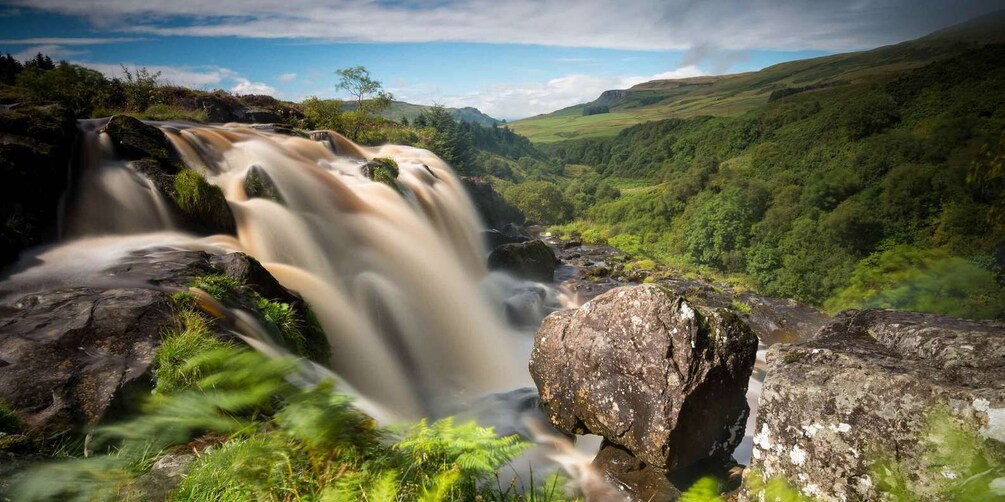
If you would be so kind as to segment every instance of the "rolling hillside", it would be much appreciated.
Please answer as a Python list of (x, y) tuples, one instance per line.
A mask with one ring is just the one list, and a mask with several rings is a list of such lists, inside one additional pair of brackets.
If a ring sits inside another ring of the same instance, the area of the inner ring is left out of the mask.
[[(756, 72), (676, 80), (660, 80), (643, 83), (626, 90), (605, 91), (597, 100), (514, 122), (509, 127), (537, 143), (547, 143), (573, 139), (612, 136), (624, 128), (644, 122), (669, 118), (687, 118), (704, 115), (721, 116), (736, 116), (764, 105), (775, 97), (864, 82), (882, 83), (907, 70), (959, 54), (973, 47), (991, 43), (1005, 42), (1005, 10), (936, 32), (919, 39), (868, 51), (848, 53), (783, 63)], [(586, 109), (609, 109), (607, 113), (583, 114)]]
[[(390, 107), (379, 114), (380, 116), (390, 120), (399, 121), (404, 118), (410, 121), (414, 120), (418, 115), (425, 111), (429, 110), (433, 106), (415, 104), (399, 101), (392, 101)], [(476, 108), (471, 107), (453, 108), (448, 107), (447, 110), (455, 120), (475, 123), (480, 125), (489, 126), (503, 122), (485, 114)], [(355, 108), (355, 103), (348, 101), (342, 103), (343, 110), (351, 110)]]

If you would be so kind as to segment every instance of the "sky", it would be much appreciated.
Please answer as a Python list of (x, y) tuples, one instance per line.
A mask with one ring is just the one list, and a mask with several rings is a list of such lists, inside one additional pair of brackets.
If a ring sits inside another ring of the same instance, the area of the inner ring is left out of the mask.
[(1004, 7), (1004, 0), (724, 0), (281, 0), (0, 0), (0, 50), (26, 59), (39, 51), (119, 77), (122, 65), (159, 71), (165, 83), (245, 94), (269, 94), (296, 102), (307, 96), (338, 97), (335, 70), (362, 64), (400, 101), (458, 107), (471, 105), (496, 118), (514, 120), (593, 100), (604, 90), (625, 88), (648, 80), (752, 71), (786, 61), (880, 46), (911, 39)]

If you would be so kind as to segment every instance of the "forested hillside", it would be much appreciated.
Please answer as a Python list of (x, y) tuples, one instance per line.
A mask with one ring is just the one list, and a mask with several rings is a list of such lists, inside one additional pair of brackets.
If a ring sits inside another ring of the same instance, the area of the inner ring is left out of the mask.
[[(660, 120), (632, 127), (611, 138), (554, 143), (546, 150), (566, 164), (591, 166), (586, 177), (621, 188), (620, 196), (576, 209), (574, 222), (559, 228), (564, 233), (578, 232), (588, 240), (606, 240), (637, 255), (733, 277), (771, 295), (787, 296), (836, 309), (866, 304), (949, 313), (966, 317), (1002, 317), (1005, 313), (1005, 294), (1001, 284), (1005, 237), (1003, 160), (1005, 145), (1005, 45), (991, 45), (882, 78), (778, 96), (763, 106), (738, 116)], [(584, 176), (551, 178), (567, 187), (568, 206)]]

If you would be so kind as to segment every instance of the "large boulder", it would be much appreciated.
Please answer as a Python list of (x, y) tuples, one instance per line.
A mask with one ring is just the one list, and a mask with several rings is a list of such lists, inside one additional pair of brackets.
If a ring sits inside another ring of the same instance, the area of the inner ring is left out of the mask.
[(160, 129), (126, 115), (117, 115), (110, 118), (103, 130), (111, 138), (116, 154), (124, 159), (132, 161), (130, 165), (151, 180), (161, 193), (165, 195), (181, 215), (186, 224), (193, 229), (205, 233), (236, 233), (236, 225), (233, 215), (221, 189), (207, 182), (200, 173), (185, 166), (179, 158), (169, 140)]
[(544, 282), (552, 282), (557, 264), (557, 259), (551, 248), (540, 239), (526, 242), (507, 244), (502, 245), (494, 249), (488, 256), (488, 267), (492, 270), (502, 270), (524, 278)]
[(821, 500), (871, 500), (879, 497), (869, 469), (881, 458), (895, 458), (916, 480), (914, 489), (924, 497), (936, 500), (931, 476), (950, 477), (956, 473), (940, 473), (923, 464), (920, 445), (928, 411), (948, 410), (959, 420), (981, 430), (991, 441), (1005, 441), (1005, 324), (998, 322), (977, 322), (924, 314), (876, 310), (843, 312), (812, 339), (801, 344), (772, 346), (767, 355), (768, 370), (761, 394), (751, 469), (767, 478), (781, 476), (805, 493)]
[(573, 434), (600, 434), (611, 444), (621, 446), (644, 464), (667, 472), (714, 457), (728, 457), (741, 440), (749, 409), (744, 396), (756, 356), (757, 338), (737, 316), (723, 309), (705, 309), (657, 285), (616, 288), (575, 309), (548, 315), (537, 333), (529, 367), (551, 421), (560, 431)]
[(76, 131), (75, 118), (68, 109), (60, 105), (0, 104), (0, 266), (13, 262), (23, 249), (40, 244), (55, 237), (59, 202), (65, 190)]
[(521, 225), (525, 222), (525, 217), (519, 209), (505, 201), (501, 195), (494, 189), (490, 183), (481, 178), (469, 177), (461, 177), (462, 182), (473, 202), (482, 220), (487, 228), (501, 229), (506, 225), (511, 223)]

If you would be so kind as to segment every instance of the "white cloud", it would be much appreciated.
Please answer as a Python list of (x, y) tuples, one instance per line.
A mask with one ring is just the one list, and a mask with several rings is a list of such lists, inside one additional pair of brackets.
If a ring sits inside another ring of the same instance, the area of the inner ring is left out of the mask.
[[(236, 73), (228, 69), (219, 67), (187, 67), (156, 65), (148, 65), (144, 67), (152, 73), (160, 73), (159, 81), (163, 83), (195, 88), (206, 88), (212, 86), (218, 86), (226, 80), (236, 80), (240, 78)], [(124, 74), (121, 65), (115, 64), (94, 63), (85, 61), (75, 61), (75, 63), (93, 69), (113, 78), (123, 78)], [(144, 66), (128, 63), (124, 65), (130, 69)]]
[(278, 81), (284, 82), (288, 82), (292, 81), (296, 79), (297, 75), (296, 73), (286, 73), (279, 75), (276, 77)]
[(258, 82), (252, 82), (246, 79), (238, 79), (238, 83), (229, 90), (236, 95), (244, 95), (253, 94), (277, 96), (278, 94), (276, 89), (264, 83)]
[(103, 27), (138, 33), (190, 36), (229, 36), (255, 38), (303, 38), (338, 41), (400, 42), (464, 41), (468, 42), (515, 43), (631, 49), (687, 49), (704, 46), (725, 50), (770, 49), (806, 49), (839, 50), (869, 47), (913, 38), (949, 24), (1001, 8), (1001, 0), (860, 0), (853, 2), (794, 0), (726, 0), (713, 2), (696, 0), (514, 0), (442, 0), (428, 4), (414, 2), (285, 0), (277, 3), (260, 0), (216, 0), (212, 2), (147, 0), (12, 0), (9, 4), (86, 18)]
[(472, 106), (491, 116), (509, 120), (547, 113), (570, 106), (594, 100), (605, 90), (618, 89), (625, 89), (640, 83), (658, 79), (674, 79), (700, 76), (704, 74), (698, 67), (693, 65), (650, 76), (621, 76), (607, 77), (578, 74), (569, 75), (540, 83), (500, 84), (461, 96), (443, 98), (444, 105), (453, 107)]
[(54, 60), (64, 59), (82, 54), (86, 52), (81, 50), (71, 49), (63, 46), (50, 44), (45, 44), (27, 47), (11, 55), (18, 60), (25, 60), (33, 58), (39, 53), (45, 54)]
[(39, 37), (35, 38), (13, 39), (6, 39), (0, 40), (0, 44), (7, 45), (98, 45), (134, 42), (148, 40), (143, 38), (71, 38), (49, 37)]

